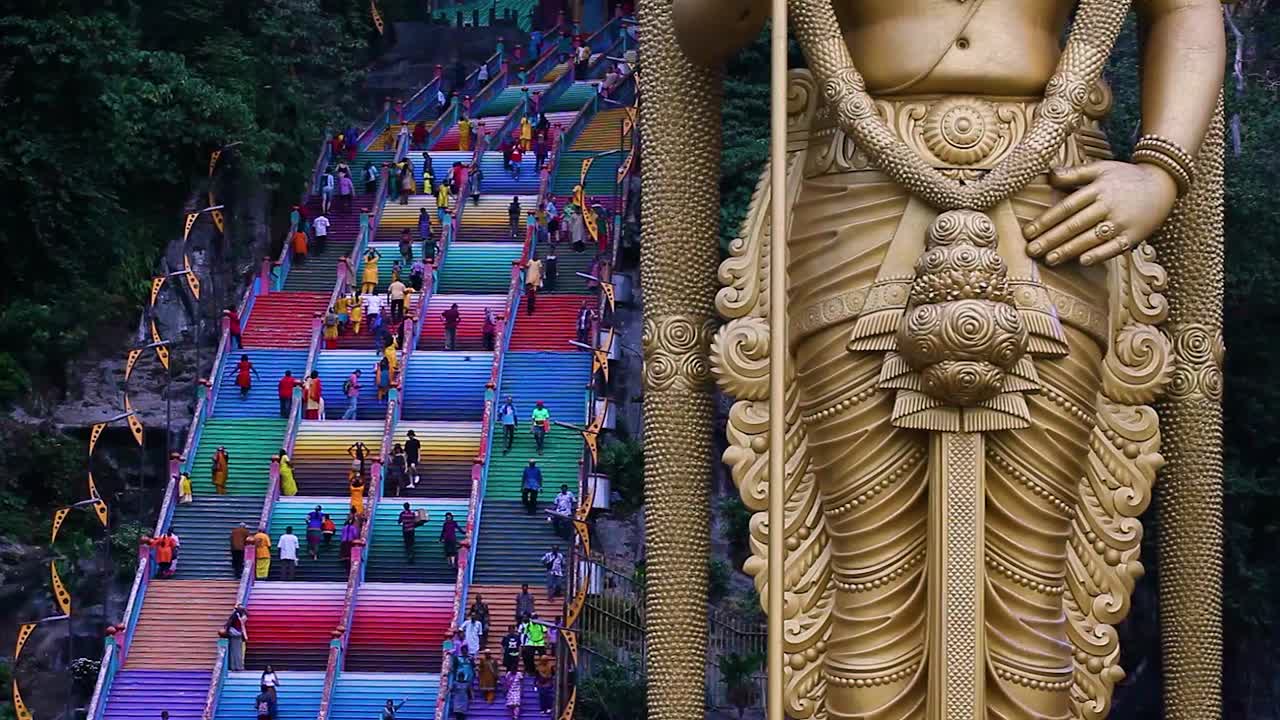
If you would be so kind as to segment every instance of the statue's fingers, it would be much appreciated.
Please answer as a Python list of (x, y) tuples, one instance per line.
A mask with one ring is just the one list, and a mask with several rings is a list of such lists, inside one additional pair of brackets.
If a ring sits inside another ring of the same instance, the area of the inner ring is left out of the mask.
[(1098, 203), (1088, 205), (1078, 212), (1055, 225), (1037, 239), (1029, 244), (1027, 250), (1028, 254), (1033, 257), (1039, 257), (1070, 241), (1083, 233), (1090, 231), (1097, 225), (1105, 220), (1107, 216), (1107, 209)]
[(1082, 188), (1048, 209), (1023, 227), (1024, 237), (1028, 240), (1033, 240), (1046, 231), (1061, 223), (1090, 205), (1096, 200), (1097, 196), (1096, 190), (1089, 188)]
[(1114, 225), (1112, 225), (1110, 237), (1098, 230), (1103, 225), (1095, 225), (1056, 250), (1051, 252), (1046, 256), (1046, 260), (1049, 265), (1054, 266), (1071, 260), (1086, 252), (1105, 244), (1112, 239), (1116, 239)]
[(1061, 189), (1068, 189), (1080, 186), (1093, 181), (1101, 174), (1102, 164), (1097, 162), (1071, 167), (1054, 169), (1050, 172), (1049, 181), (1051, 186)]
[(1080, 261), (1082, 265), (1093, 265), (1111, 259), (1131, 250), (1134, 244), (1126, 235), (1120, 236), (1082, 255)]

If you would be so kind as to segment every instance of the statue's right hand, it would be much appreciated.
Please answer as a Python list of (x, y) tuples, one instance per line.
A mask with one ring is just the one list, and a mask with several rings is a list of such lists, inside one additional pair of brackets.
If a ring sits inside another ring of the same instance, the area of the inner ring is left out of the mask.
[(690, 59), (709, 66), (718, 66), (751, 42), (762, 29), (770, 10), (769, 0), (673, 0), (673, 20), (678, 44)]

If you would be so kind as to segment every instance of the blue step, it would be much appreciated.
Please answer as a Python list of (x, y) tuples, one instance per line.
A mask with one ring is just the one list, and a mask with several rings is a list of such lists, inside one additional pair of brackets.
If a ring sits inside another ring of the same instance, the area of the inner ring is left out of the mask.
[(320, 375), (325, 406), (326, 416), (331, 419), (341, 418), (349, 403), (343, 393), (343, 384), (355, 369), (361, 370), (359, 400), (356, 420), (383, 420), (386, 415), (386, 402), (377, 400), (375, 364), (381, 357), (369, 350), (324, 350), (318, 354), (314, 368)]
[[(214, 409), (214, 418), (262, 418), (279, 417), (278, 383), (286, 370), (290, 370), (295, 378), (302, 379), (308, 354), (305, 350), (284, 350), (253, 348), (242, 351), (234, 351), (228, 358), (225, 369), (219, 380), (219, 393)], [(241, 396), (240, 388), (235, 384), (237, 373), (236, 367), (242, 355), (247, 355), (258, 376), (251, 375), (252, 387), (246, 398)]]
[[(277, 690), (277, 720), (315, 720), (318, 713), (325, 676), (324, 672), (287, 671), (280, 668), (273, 668), (281, 681)], [(219, 698), (215, 720), (251, 720), (257, 716), (254, 701), (260, 690), (261, 672), (230, 672), (225, 678)]]
[(434, 720), (439, 686), (439, 674), (426, 674), (342, 672), (336, 680), (329, 714), (330, 720), (378, 720), (387, 699), (405, 703), (396, 713), (397, 720)]
[(200, 720), (206, 702), (211, 675), (209, 670), (179, 670), (122, 669), (117, 672), (110, 687), (103, 720), (157, 720), (161, 711), (168, 711), (172, 720)]
[(483, 417), (486, 386), (491, 376), (493, 354), (488, 352), (414, 352), (406, 369), (404, 399), (400, 417), (404, 420), (476, 421)]
[[(536, 402), (541, 400), (550, 411), (552, 420), (578, 424), (586, 421), (586, 384), (590, 376), (591, 358), (589, 353), (569, 352), (509, 352), (504, 355), (501, 388), (502, 397), (512, 395), (522, 423), (527, 422)], [(523, 315), (517, 322), (526, 321)]]

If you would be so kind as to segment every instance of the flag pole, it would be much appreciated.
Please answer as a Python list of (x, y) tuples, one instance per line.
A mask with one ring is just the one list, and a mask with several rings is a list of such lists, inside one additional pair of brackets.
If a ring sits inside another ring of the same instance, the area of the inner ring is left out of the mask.
[(785, 553), (784, 538), (785, 440), (784, 436), (786, 336), (786, 170), (785, 166), (787, 51), (787, 0), (772, 0), (771, 60), (770, 151), (771, 213), (769, 271), (770, 377), (769, 408), (768, 577), (767, 587), (768, 633), (767, 720), (784, 720), (783, 681), (784, 666), (783, 619), (784, 598), (783, 587)]

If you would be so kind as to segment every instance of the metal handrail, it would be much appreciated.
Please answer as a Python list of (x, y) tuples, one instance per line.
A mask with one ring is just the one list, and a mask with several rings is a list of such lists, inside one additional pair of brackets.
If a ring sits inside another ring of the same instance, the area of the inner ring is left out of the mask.
[[(372, 463), (370, 477), (374, 487), (368, 488), (367, 517), (361, 529), (361, 535), (355, 542), (362, 549), (359, 554), (351, 553), (350, 563), (341, 619), (333, 631), (317, 720), (327, 720), (333, 693), (350, 637), (350, 629), (356, 606), (359, 585), (363, 584), (366, 557), (372, 536), (373, 521), (382, 486), (382, 471), (389, 451), (386, 437), (393, 427), (400, 398), (399, 390), (393, 382), (388, 397), (388, 406), (384, 421), (384, 438), (378, 459)], [(384, 173), (383, 181), (375, 198), (376, 207), (369, 223), (365, 228), (354, 252), (362, 254), (374, 236), (386, 203), (387, 187), (391, 181), (389, 173)], [(399, 163), (407, 155), (409, 142), (408, 134), (402, 131), (398, 139), (394, 162)]]

